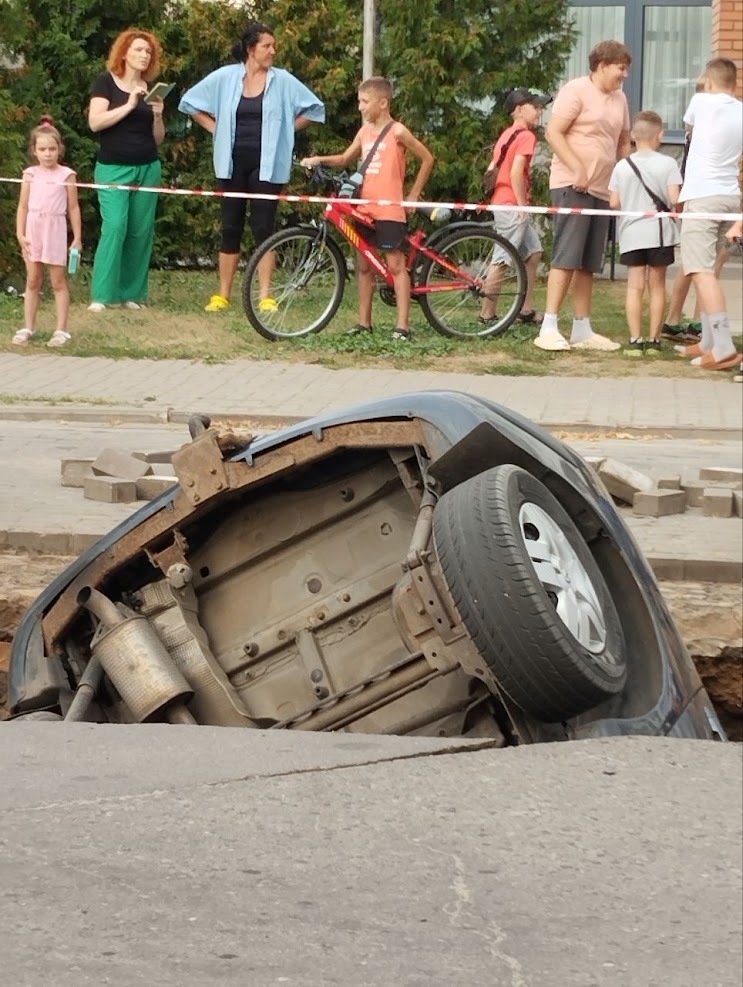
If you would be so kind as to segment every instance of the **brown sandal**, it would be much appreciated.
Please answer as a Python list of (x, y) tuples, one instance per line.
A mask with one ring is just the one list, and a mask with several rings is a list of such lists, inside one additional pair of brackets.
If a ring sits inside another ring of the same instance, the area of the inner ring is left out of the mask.
[(743, 363), (743, 355), (737, 352), (731, 356), (720, 361), (716, 361), (711, 352), (702, 355), (698, 363), (692, 364), (698, 369), (716, 371), (735, 369)]
[(522, 312), (517, 315), (515, 321), (518, 324), (530, 325), (541, 324), (545, 314), (532, 310), (528, 312)]

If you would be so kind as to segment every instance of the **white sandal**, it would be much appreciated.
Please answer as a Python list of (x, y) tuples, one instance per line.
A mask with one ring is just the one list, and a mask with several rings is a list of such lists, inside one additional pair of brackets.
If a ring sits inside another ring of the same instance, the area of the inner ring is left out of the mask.
[(47, 344), (48, 347), (58, 348), (65, 345), (71, 338), (71, 334), (61, 330), (56, 330)]
[(15, 333), (12, 339), (12, 344), (26, 346), (34, 334), (34, 331), (28, 328), (22, 328)]

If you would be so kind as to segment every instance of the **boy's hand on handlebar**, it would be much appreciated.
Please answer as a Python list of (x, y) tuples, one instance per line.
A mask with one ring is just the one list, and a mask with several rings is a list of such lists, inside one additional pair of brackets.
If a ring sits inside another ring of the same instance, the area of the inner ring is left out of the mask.
[(300, 159), (300, 163), (301, 167), (310, 170), (316, 167), (320, 164), (320, 158), (317, 156), (311, 156)]

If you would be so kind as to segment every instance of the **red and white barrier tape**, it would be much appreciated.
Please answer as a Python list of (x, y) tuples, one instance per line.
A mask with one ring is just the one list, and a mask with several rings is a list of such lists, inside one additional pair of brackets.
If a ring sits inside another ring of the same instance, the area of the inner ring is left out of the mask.
[[(649, 218), (668, 217), (682, 220), (689, 219), (699, 219), (724, 222), (735, 222), (743, 219), (743, 213), (668, 212), (620, 210), (543, 206), (496, 205), (485, 203), (420, 201), (345, 198), (340, 201), (354, 205), (370, 204), (402, 207), (410, 209), (423, 208), (435, 208), (479, 212), (523, 212), (531, 214), (562, 215), (586, 215)], [(154, 187), (76, 182), (51, 184), (75, 184), (79, 189), (133, 191), (159, 194), (255, 200), (277, 200), (281, 202), (325, 205), (339, 201), (337, 197), (310, 195), (253, 193), (195, 188)], [(0, 183), (23, 184), (27, 179), (0, 177)]]

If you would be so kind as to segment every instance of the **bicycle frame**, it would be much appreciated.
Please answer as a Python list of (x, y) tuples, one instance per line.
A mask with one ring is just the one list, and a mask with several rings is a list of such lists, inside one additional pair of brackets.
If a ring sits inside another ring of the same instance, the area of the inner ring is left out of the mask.
[[(411, 297), (415, 298), (422, 295), (436, 292), (459, 291), (469, 288), (481, 288), (483, 283), (455, 265), (425, 244), (426, 236), (423, 230), (417, 230), (414, 234), (405, 236), (408, 249), (406, 266), (411, 279)], [(367, 241), (351, 221), (355, 219), (368, 226), (373, 222), (351, 204), (336, 198), (326, 205), (324, 217), (325, 221), (337, 229), (358, 253), (366, 259), (378, 276), (384, 280), (387, 285), (394, 288), (394, 279), (388, 267), (375, 247)], [(450, 272), (456, 280), (426, 286), (415, 285), (415, 269), (421, 257), (433, 260), (442, 268)]]

